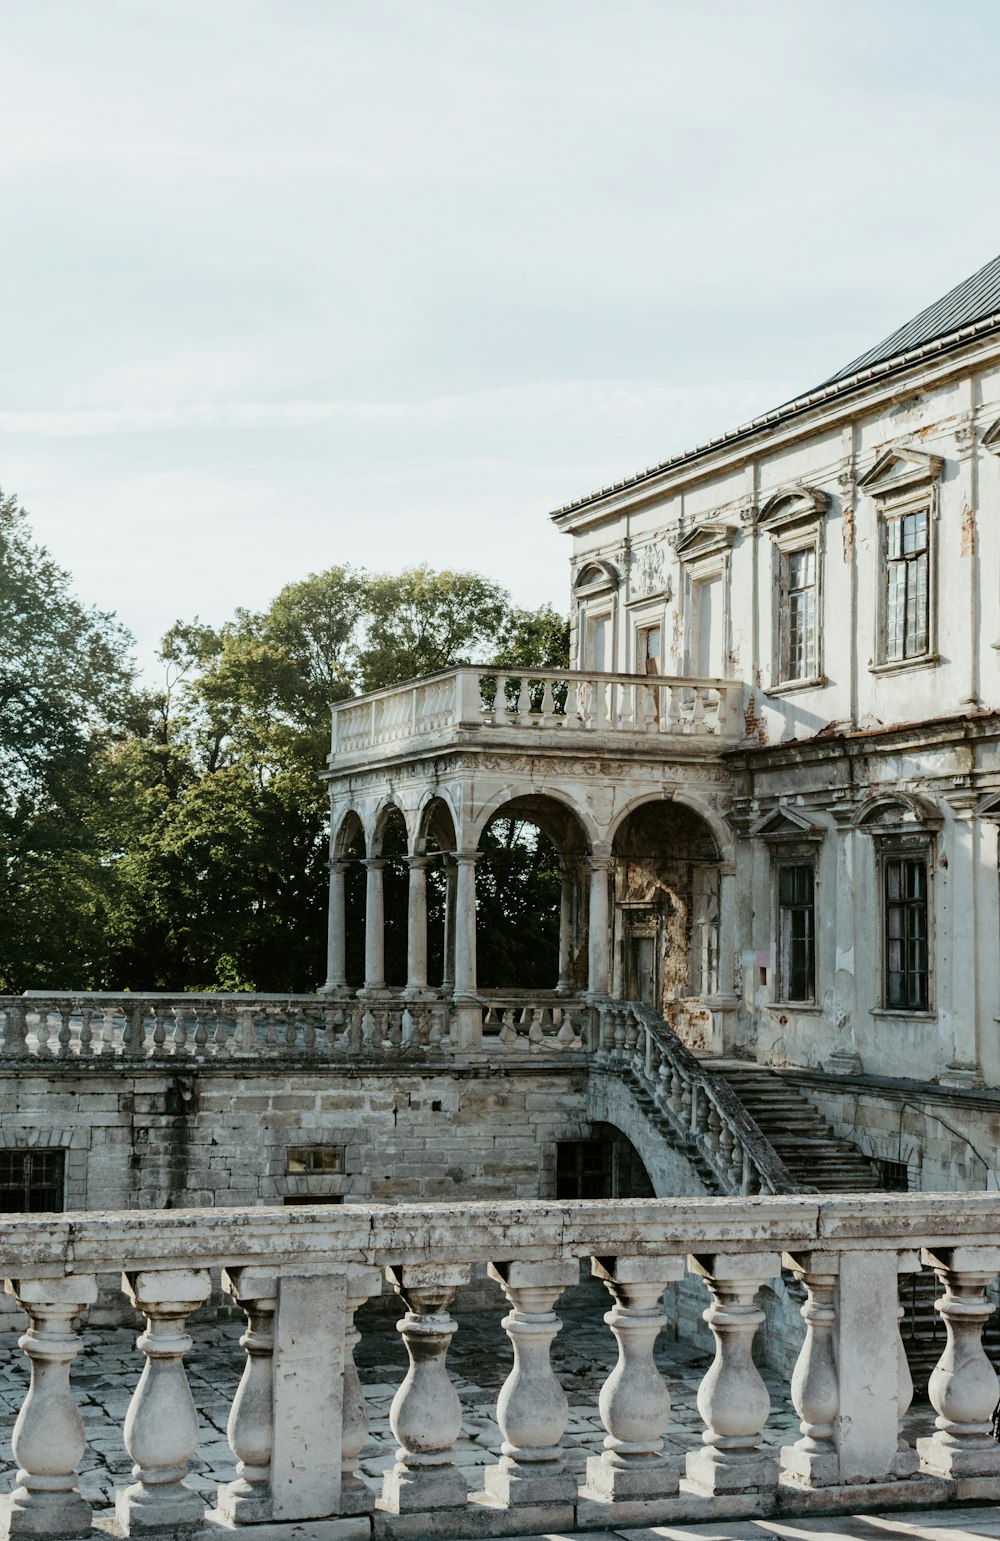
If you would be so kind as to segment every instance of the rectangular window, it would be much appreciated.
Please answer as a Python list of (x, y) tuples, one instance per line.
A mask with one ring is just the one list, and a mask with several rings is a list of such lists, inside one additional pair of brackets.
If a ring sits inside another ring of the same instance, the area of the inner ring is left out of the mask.
[(693, 617), (692, 638), (692, 663), (695, 676), (699, 678), (716, 678), (722, 675), (723, 586), (721, 577), (700, 579), (692, 584)]
[(636, 673), (658, 676), (661, 672), (662, 631), (659, 625), (639, 628), (636, 635)]
[(885, 1006), (890, 1009), (927, 1010), (929, 1001), (928, 978), (928, 913), (927, 858), (921, 856), (885, 856), (884, 861), (885, 916)]
[(342, 1146), (320, 1147), (309, 1147), (289, 1148), (287, 1152), (286, 1170), (287, 1174), (338, 1174), (343, 1172), (344, 1150)]
[(0, 1150), (0, 1213), (46, 1213), (61, 1212), (64, 1207), (64, 1150)]
[(778, 869), (779, 932), (778, 937), (778, 971), (779, 999), (790, 1002), (806, 1002), (815, 1000), (815, 874), (812, 862), (781, 863)]
[(885, 655), (887, 663), (920, 656), (929, 650), (929, 517), (927, 508), (886, 519)]
[(586, 667), (597, 672), (606, 672), (608, 668), (608, 649), (607, 645), (608, 631), (608, 619), (604, 615), (589, 618), (587, 625)]
[(782, 558), (780, 662), (779, 666), (782, 681), (814, 679), (817, 673), (816, 621), (816, 547), (810, 546), (802, 549), (783, 552)]

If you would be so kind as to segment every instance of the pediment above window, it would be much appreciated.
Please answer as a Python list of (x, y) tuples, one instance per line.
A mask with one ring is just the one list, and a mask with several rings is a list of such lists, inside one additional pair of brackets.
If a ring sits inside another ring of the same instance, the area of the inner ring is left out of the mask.
[(873, 465), (858, 482), (858, 487), (877, 500), (916, 492), (922, 487), (930, 487), (938, 478), (943, 462), (941, 457), (911, 445), (889, 446), (877, 456)]
[(1000, 455), (1000, 417), (986, 430), (982, 437), (982, 441), (983, 446), (995, 454)]
[(676, 542), (676, 550), (680, 559), (687, 561), (724, 552), (732, 547), (739, 527), (739, 523), (718, 519), (705, 521), (679, 536)]
[(939, 829), (943, 822), (942, 812), (931, 800), (917, 794), (900, 792), (877, 795), (864, 803), (853, 820), (856, 827), (874, 835), (915, 834)]
[(792, 483), (782, 486), (770, 495), (761, 508), (758, 520), (760, 526), (776, 532), (806, 522), (815, 523), (824, 515), (829, 505), (829, 497), (825, 492), (802, 483)]
[(580, 598), (588, 598), (601, 594), (615, 592), (619, 588), (620, 576), (617, 568), (609, 560), (593, 559), (585, 562), (576, 575), (573, 585), (574, 593)]
[(751, 831), (755, 836), (766, 841), (822, 841), (825, 832), (824, 827), (816, 818), (799, 808), (786, 805), (779, 805), (760, 820)]

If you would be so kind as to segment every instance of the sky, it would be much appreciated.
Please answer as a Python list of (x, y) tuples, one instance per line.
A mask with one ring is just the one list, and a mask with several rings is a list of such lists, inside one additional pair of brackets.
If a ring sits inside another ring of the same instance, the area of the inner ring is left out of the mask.
[(83, 599), (121, 616), (155, 679), (155, 641), (177, 617), (222, 623), (238, 605), (262, 608), (284, 584), (340, 562), (389, 572), (415, 563), (477, 569), (506, 584), (519, 604), (567, 607), (570, 543), (547, 520), (549, 509), (684, 449), (814, 385), (998, 253), (999, 5), (988, 0), (318, 0), (0, 0), (0, 278), (0, 488), (17, 495)]

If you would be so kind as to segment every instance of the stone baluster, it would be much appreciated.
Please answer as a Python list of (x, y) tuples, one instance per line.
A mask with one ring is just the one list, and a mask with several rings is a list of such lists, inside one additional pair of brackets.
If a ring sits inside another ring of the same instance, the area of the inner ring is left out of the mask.
[(40, 1003), (36, 1012), (36, 1026), (35, 1030), (36, 1050), (39, 1057), (48, 1057), (52, 1054), (49, 1041), (50, 1035), (49, 1009), (44, 1003)]
[(1, 1536), (72, 1537), (90, 1535), (92, 1510), (77, 1488), (76, 1470), (86, 1447), (84, 1426), (70, 1387), (70, 1367), (82, 1344), (73, 1327), (77, 1315), (97, 1299), (96, 1279), (86, 1275), (63, 1278), (9, 1280), (4, 1286), (29, 1316), (29, 1329), (18, 1341), (31, 1363), (30, 1386), (13, 1428), (12, 1447), (18, 1466), (14, 1491), (0, 1500), (0, 1532)]
[(660, 732), (670, 734), (677, 730), (680, 711), (680, 692), (669, 684), (660, 686), (659, 690), (663, 703), (659, 726)]
[(446, 1370), (447, 1351), (458, 1325), (446, 1312), (459, 1287), (469, 1281), (470, 1268), (456, 1265), (417, 1264), (388, 1267), (385, 1273), (408, 1309), (397, 1325), (409, 1355), (410, 1367), (390, 1406), (390, 1427), (398, 1443), (395, 1466), (384, 1475), (380, 1507), (392, 1514), (464, 1507), (468, 1497), (467, 1484), (452, 1459), (452, 1448), (461, 1430), (461, 1404)]
[(186, 1008), (182, 1005), (176, 1004), (171, 1008), (174, 1020), (174, 1029), (172, 1037), (173, 1052), (176, 1054), (185, 1052), (188, 1037), (186, 1015)]
[(530, 692), (530, 683), (527, 677), (521, 676), (518, 681), (518, 691), (516, 705), (516, 714), (519, 720), (528, 718), (531, 709)]
[(832, 1485), (839, 1480), (839, 1461), (835, 1440), (839, 1400), (835, 1337), (837, 1312), (835, 1303), (840, 1263), (838, 1254), (813, 1253), (784, 1255), (783, 1262), (805, 1286), (808, 1295), (800, 1313), (806, 1324), (806, 1334), (791, 1380), (791, 1397), (800, 1421), (801, 1438), (779, 1452), (784, 1483), (814, 1488)]
[(686, 1476), (697, 1488), (712, 1494), (773, 1488), (777, 1477), (777, 1457), (762, 1450), (762, 1432), (770, 1410), (769, 1393), (752, 1359), (753, 1339), (765, 1316), (754, 1301), (760, 1285), (781, 1272), (778, 1254), (750, 1254), (693, 1255), (689, 1260), (689, 1271), (703, 1278), (712, 1296), (712, 1305), (703, 1313), (716, 1341), (716, 1356), (697, 1393), (697, 1407), (706, 1425), (703, 1449), (687, 1454)]
[[(521, 1262), (490, 1264), (488, 1272), (502, 1287), (513, 1310), (501, 1322), (514, 1348), (514, 1365), (497, 1398), (497, 1419), (503, 1438), (500, 1464), (486, 1468), (485, 1491), (509, 1507), (551, 1504), (572, 1505), (576, 1494), (576, 1480), (563, 1466), (561, 1441), (568, 1416), (568, 1399), (550, 1366), (550, 1345), (562, 1324), (552, 1308), (561, 1293), (580, 1278), (578, 1265), (574, 1259), (546, 1262)], [(566, 1523), (573, 1519), (571, 1507)]]
[[(154, 1024), (152, 1034), (153, 1054), (162, 1053), (166, 1035), (166, 1027), (165, 1023), (166, 1009), (163, 1004), (156, 1002), (153, 1007)], [(83, 1036), (81, 1032), (81, 1046), (83, 1042)]]
[(196, 1055), (203, 1055), (208, 1042), (209, 1032), (210, 1010), (206, 1005), (194, 1005), (193, 1012), (195, 1020), (194, 1045)]
[(667, 1283), (684, 1277), (683, 1257), (621, 1257), (613, 1259), (592, 1259), (592, 1274), (603, 1280), (615, 1304), (604, 1317), (618, 1345), (618, 1360), (600, 1392), (599, 1409), (607, 1434), (602, 1455), (588, 1458), (586, 1490), (600, 1499), (627, 1500), (659, 1498), (676, 1493), (684, 1458), (665, 1456), (662, 1437), (670, 1416), (669, 1391), (654, 1362), (653, 1348), (666, 1320), (660, 1301)]
[(145, 1047), (145, 1024), (146, 1006), (144, 1002), (139, 1002), (132, 1005), (127, 1009), (122, 1041), (124, 1054), (135, 1057), (142, 1055)]
[(592, 727), (599, 731), (607, 731), (610, 725), (608, 718), (607, 693), (607, 683), (601, 679), (596, 679), (591, 686), (591, 707)]
[(362, 1337), (354, 1325), (354, 1314), (367, 1300), (380, 1293), (381, 1275), (377, 1268), (354, 1264), (347, 1270), (347, 1316), (345, 1339), (341, 1460), (342, 1465), (340, 1511), (344, 1515), (368, 1514), (373, 1509), (375, 1495), (358, 1473), (357, 1468), (360, 1454), (367, 1439), (369, 1423), (367, 1404), (354, 1359), (354, 1349)]
[(277, 1306), (278, 1277), (272, 1272), (252, 1267), (239, 1267), (222, 1272), (222, 1288), (245, 1310), (247, 1329), (239, 1341), (246, 1354), (245, 1368), (230, 1411), (227, 1428), (230, 1445), (237, 1458), (237, 1479), (218, 1488), (218, 1508), (225, 1519), (235, 1524), (268, 1521), (273, 1517), (270, 1469), (273, 1446), (273, 1374), (274, 1316)]
[(705, 1146), (714, 1155), (718, 1153), (722, 1126), (721, 1117), (715, 1105), (712, 1102), (709, 1106), (705, 1134)]
[(80, 1015), (81, 1019), (80, 1036), (80, 1053), (82, 1057), (88, 1057), (92, 1054), (93, 1032), (92, 1025), (94, 1013), (93, 1008), (87, 1005), (82, 1005)]
[(555, 706), (553, 691), (553, 682), (551, 678), (546, 678), (543, 683), (541, 698), (541, 714), (543, 726), (554, 726)]
[(996, 1477), (1000, 1474), (1000, 1447), (991, 1436), (991, 1418), (998, 1401), (998, 1379), (981, 1344), (983, 1326), (994, 1308), (984, 1293), (1000, 1269), (1000, 1247), (963, 1247), (924, 1248), (921, 1259), (933, 1269), (946, 1293), (934, 1305), (946, 1324), (947, 1342), (940, 1360), (929, 1380), (928, 1396), (937, 1414), (934, 1436), (917, 1441), (923, 1471), (951, 1478)]
[(103, 1015), (104, 1021), (101, 1035), (102, 1053), (107, 1054), (113, 1054), (116, 1040), (116, 1020), (119, 1014), (119, 1008), (110, 1003), (103, 1008)]
[(60, 1024), (57, 1037), (58, 1053), (61, 1057), (65, 1057), (69, 1054), (72, 1036), (71, 1022), (72, 1008), (67, 1004), (62, 1004), (59, 1010)]
[(580, 690), (579, 682), (574, 679), (570, 679), (567, 684), (563, 721), (564, 727), (575, 728), (581, 726)]
[(197, 1416), (182, 1361), (192, 1342), (184, 1328), (187, 1317), (211, 1295), (209, 1271), (178, 1269), (159, 1272), (145, 1271), (123, 1275), (123, 1287), (137, 1309), (147, 1317), (147, 1327), (136, 1342), (147, 1358), (124, 1423), (124, 1444), (133, 1461), (134, 1484), (116, 1494), (116, 1518), (125, 1535), (190, 1528), (201, 1524), (205, 1501), (182, 1481), (198, 1438)]

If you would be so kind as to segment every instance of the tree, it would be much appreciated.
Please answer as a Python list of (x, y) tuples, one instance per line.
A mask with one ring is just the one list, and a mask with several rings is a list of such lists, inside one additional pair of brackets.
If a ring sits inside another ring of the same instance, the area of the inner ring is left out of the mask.
[(58, 983), (86, 986), (99, 980), (104, 917), (114, 902), (115, 872), (100, 834), (100, 800), (96, 790), (98, 767), (110, 749), (143, 721), (143, 707), (135, 692), (130, 636), (111, 616), (82, 605), (72, 592), (69, 577), (31, 537), (27, 517), (14, 498), (0, 496), (0, 988), (9, 991)]

